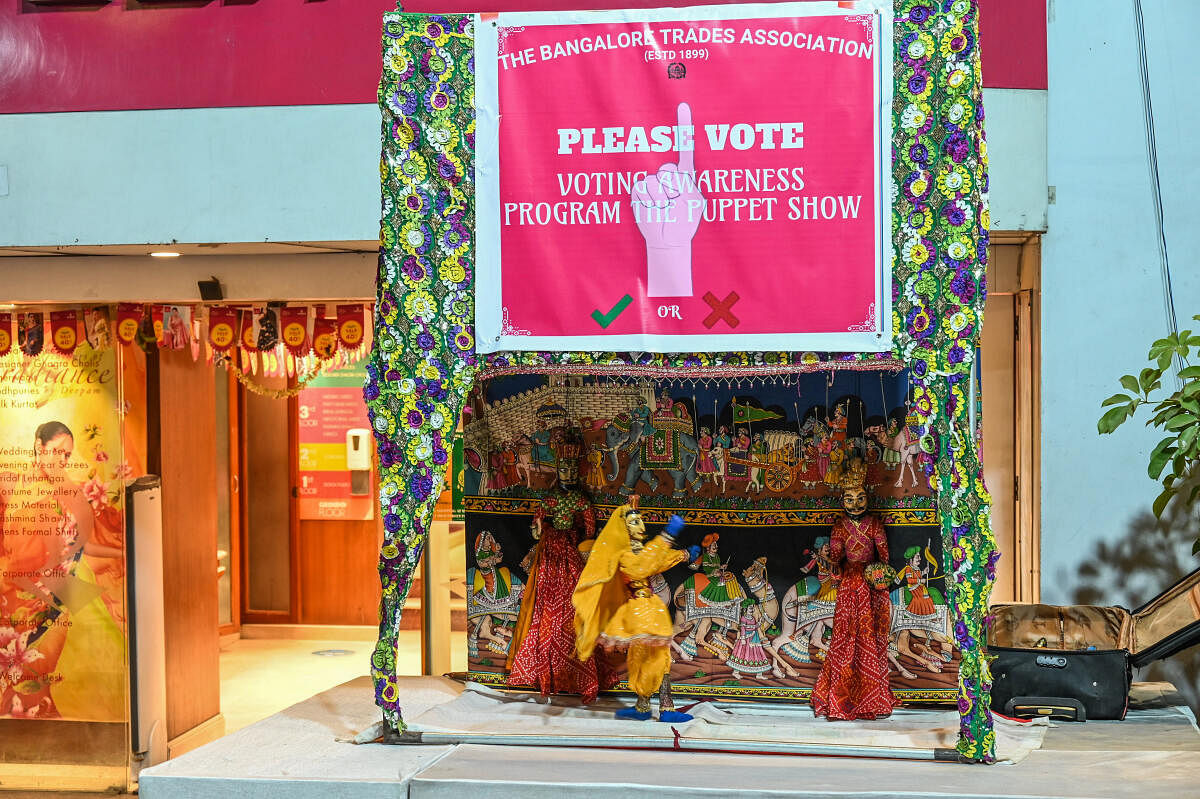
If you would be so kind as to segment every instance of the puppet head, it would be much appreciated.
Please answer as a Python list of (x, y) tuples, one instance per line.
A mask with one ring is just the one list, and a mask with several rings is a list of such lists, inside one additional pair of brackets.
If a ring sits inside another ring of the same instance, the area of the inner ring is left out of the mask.
[(630, 505), (624, 512), (623, 518), (631, 540), (639, 541), (643, 541), (646, 536), (645, 522), (637, 507), (637, 496), (630, 496)]
[(853, 456), (845, 467), (840, 484), (842, 491), (842, 506), (847, 515), (854, 519), (859, 519), (866, 513), (868, 502), (865, 484), (866, 474), (866, 465), (859, 456)]

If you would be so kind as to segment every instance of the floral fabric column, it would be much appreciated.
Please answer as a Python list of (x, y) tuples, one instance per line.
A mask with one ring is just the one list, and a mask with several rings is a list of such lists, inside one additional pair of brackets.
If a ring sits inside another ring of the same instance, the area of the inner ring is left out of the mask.
[(990, 706), (991, 677), (984, 651), (986, 615), (998, 552), (990, 526), (990, 498), (984, 485), (974, 433), (969, 424), (968, 386), (983, 319), (988, 239), (987, 178), (978, 33), (978, 8), (975, 0), (898, 0), (896, 7), (895, 113), (893, 171), (897, 194), (894, 205), (894, 322), (897, 353), (910, 367), (915, 387), (915, 407), (921, 421), (926, 473), (938, 495), (955, 642), (963, 652), (959, 671), (960, 753), (969, 759), (994, 760), (994, 736)]
[(475, 371), (473, 328), (474, 220), (473, 150), (474, 140), (472, 17), (461, 15), (423, 17), (390, 13), (384, 16), (383, 71), (378, 97), (382, 116), (383, 154), (380, 163), (382, 214), (374, 342), (364, 391), (379, 453), (381, 511), (386, 532), (378, 566), (382, 588), (378, 642), (371, 661), (377, 702), (391, 727), (404, 729), (396, 691), (396, 644), (400, 617), (442, 487), (458, 416)]

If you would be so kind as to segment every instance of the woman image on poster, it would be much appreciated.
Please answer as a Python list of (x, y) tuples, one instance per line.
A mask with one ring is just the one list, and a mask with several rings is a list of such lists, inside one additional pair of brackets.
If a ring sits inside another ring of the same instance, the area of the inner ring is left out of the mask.
[(41, 313), (25, 313), (18, 330), (18, 346), (26, 356), (32, 357), (40, 354), (43, 350), (44, 342), (43, 318)]
[(97, 540), (97, 518), (83, 486), (70, 478), (75, 436), (63, 422), (49, 421), (36, 428), (32, 460), (28, 467), (0, 475), (0, 609), (0, 645), (5, 669), (0, 672), (0, 717), (56, 718), (61, 715), (50, 690), (64, 678), (57, 669), (75, 613), (100, 596), (103, 589), (79, 575), (92, 575), (91, 567), (80, 567), (83, 556), (99, 559), (123, 559), (123, 549)]
[(177, 306), (170, 306), (165, 326), (168, 348), (175, 350), (185, 349), (190, 343), (190, 336), (187, 325), (180, 310)]
[(88, 311), (85, 315), (85, 327), (87, 340), (92, 349), (96, 351), (107, 349), (111, 346), (111, 338), (107, 310), (102, 306)]

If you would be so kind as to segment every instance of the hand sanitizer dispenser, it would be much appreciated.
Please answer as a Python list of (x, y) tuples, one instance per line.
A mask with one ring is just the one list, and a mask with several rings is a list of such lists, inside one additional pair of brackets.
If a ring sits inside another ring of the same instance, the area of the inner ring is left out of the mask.
[(370, 481), (371, 459), (370, 450), (371, 434), (370, 430), (363, 428), (353, 428), (346, 431), (346, 458), (347, 466), (351, 476), (351, 496), (367, 496), (370, 492)]

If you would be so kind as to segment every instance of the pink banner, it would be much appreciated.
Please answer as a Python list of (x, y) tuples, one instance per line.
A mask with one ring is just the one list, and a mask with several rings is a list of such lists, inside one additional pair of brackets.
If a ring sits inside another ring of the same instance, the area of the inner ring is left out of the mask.
[[(494, 30), (499, 172), (493, 203), (482, 199), (479, 295), (481, 349), (644, 349), (707, 351), (721, 349), (887, 349), (890, 345), (885, 236), (891, 214), (880, 173), (890, 138), (890, 112), (879, 113), (890, 94), (890, 53), (879, 47), (880, 16), (834, 10), (815, 3), (820, 15), (753, 19), (693, 19), (698, 13), (736, 15), (738, 8), (597, 14), (595, 24), (549, 24), (562, 18), (551, 14), (501, 15)], [(651, 14), (677, 16), (671, 21), (602, 21)], [(480, 104), (488, 105), (488, 76), (480, 74)], [(497, 231), (498, 246), (489, 248), (488, 230)], [(810, 13), (805, 6), (785, 6), (795, 14)], [(488, 263), (488, 252), (499, 252), (499, 263)]]

